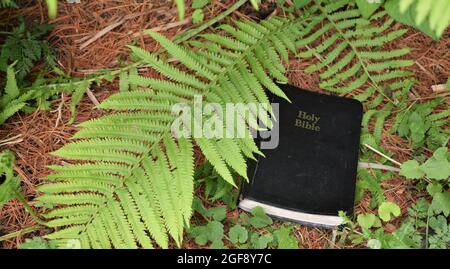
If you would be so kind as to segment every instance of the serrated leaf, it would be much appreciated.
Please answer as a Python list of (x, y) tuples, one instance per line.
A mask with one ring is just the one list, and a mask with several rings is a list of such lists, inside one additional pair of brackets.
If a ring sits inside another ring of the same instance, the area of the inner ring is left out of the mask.
[(392, 202), (383, 202), (380, 206), (378, 210), (378, 214), (383, 221), (387, 222), (391, 220), (392, 219), (391, 216), (392, 214), (395, 218), (396, 217), (400, 216), (401, 212), (400, 207), (396, 204)]
[(248, 239), (248, 233), (247, 229), (240, 225), (236, 225), (229, 229), (229, 237), (230, 241), (234, 244), (241, 243), (241, 244), (246, 242)]
[(263, 249), (267, 248), (268, 244), (273, 241), (273, 235), (269, 233), (270, 234), (267, 234), (260, 236), (256, 233), (253, 233), (250, 238), (250, 242), (251, 242), (253, 248), (258, 249)]
[(226, 247), (225, 248), (224, 244), (222, 240), (216, 240), (215, 242), (214, 240), (210, 246), (211, 249), (225, 249)]
[(253, 227), (258, 228), (262, 228), (266, 226), (271, 225), (273, 222), (271, 218), (265, 214), (265, 213), (262, 207), (256, 207), (252, 209), (251, 212), (253, 215), (254, 216), (249, 219), (249, 222)]
[(439, 184), (435, 183), (431, 183), (427, 185), (426, 189), (428, 193), (432, 196), (435, 196), (435, 194), (442, 192), (442, 186)]
[(226, 208), (222, 206), (223, 207), (217, 207), (209, 208), (206, 213), (206, 216), (211, 217), (216, 221), (222, 221), (226, 216)]
[(369, 214), (361, 214), (357, 216), (357, 221), (360, 226), (364, 229), (369, 229), (374, 226), (375, 222), (377, 217), (373, 214)]
[(422, 178), (425, 174), (421, 171), (420, 166), (420, 164), (415, 160), (408, 160), (401, 165), (399, 174), (407, 178), (412, 179), (417, 179)]
[(433, 199), (432, 206), (435, 211), (442, 212), (447, 217), (449, 216), (450, 212), (450, 192), (441, 192), (443, 193), (438, 193), (434, 195)]
[(213, 221), (207, 224), (208, 239), (213, 242), (215, 241), (222, 240), (224, 233), (224, 228), (223, 224), (217, 221)]
[(298, 242), (296, 238), (291, 235), (291, 228), (284, 225), (274, 232), (275, 237), (278, 243), (278, 249), (298, 249)]
[(428, 177), (433, 179), (442, 180), (446, 179), (450, 177), (450, 163), (448, 159), (449, 154), (447, 147), (441, 147), (434, 152), (432, 157), (428, 159), (425, 163), (420, 166), (420, 168)]

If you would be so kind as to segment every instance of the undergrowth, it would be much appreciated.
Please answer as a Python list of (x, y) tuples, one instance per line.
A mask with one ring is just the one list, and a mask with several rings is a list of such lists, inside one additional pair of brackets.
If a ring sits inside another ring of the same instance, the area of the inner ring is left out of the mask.
[[(23, 81), (34, 62), (44, 57), (49, 66), (54, 67), (54, 59), (47, 43), (38, 41), (46, 30), (29, 31), (22, 22), (11, 34), (3, 45), (0, 66), (6, 73), (6, 84), (0, 96), (0, 124), (19, 111), (28, 112), (37, 107), (49, 108), (49, 99), (62, 92), (72, 93), (71, 109), (73, 122), (77, 104), (88, 88), (105, 80), (118, 80), (120, 92), (108, 98), (98, 106), (110, 111), (109, 115), (82, 123), (73, 141), (52, 154), (67, 160), (67, 164), (50, 166), (54, 171), (38, 189), (42, 193), (37, 199), (43, 213), (38, 215), (23, 199), (17, 177), (12, 170), (13, 156), (10, 152), (2, 153), (0, 191), (0, 203), (16, 198), (23, 202), (38, 224), (50, 231), (45, 237), (28, 240), (21, 248), (144, 248), (180, 246), (186, 234), (199, 245), (215, 248), (299, 248), (298, 240), (293, 235), (294, 227), (289, 224), (276, 225), (260, 208), (231, 218), (227, 215), (237, 204), (236, 179), (247, 180), (246, 160), (260, 153), (252, 138), (173, 138), (169, 129), (176, 117), (171, 112), (172, 104), (183, 102), (192, 109), (198, 94), (206, 101), (224, 105), (228, 103), (269, 103), (267, 91), (289, 100), (275, 82), (287, 83), (285, 64), (293, 57), (317, 59), (304, 72), (319, 72), (321, 90), (362, 101), (365, 111), (362, 128), (360, 160), (366, 163), (379, 165), (382, 169), (359, 168), (356, 201), (370, 193), (369, 211), (348, 218), (342, 211), (345, 227), (339, 231), (335, 246), (367, 246), (371, 248), (448, 248), (450, 228), (448, 221), (450, 210), (450, 157), (447, 149), (449, 109), (442, 107), (448, 92), (424, 102), (410, 90), (415, 86), (414, 73), (405, 70), (414, 63), (408, 56), (409, 48), (385, 49), (408, 31), (404, 28), (393, 27), (395, 20), (414, 26), (437, 39), (448, 25), (449, 3), (435, 9), (423, 1), (381, 1), (377, 3), (350, 0), (316, 1), (296, 1), (292, 7), (285, 1), (277, 1), (286, 15), (273, 15), (259, 22), (249, 20), (215, 24), (247, 1), (239, 1), (223, 14), (173, 41), (156, 32), (147, 33), (163, 47), (156, 54), (130, 45), (132, 63), (118, 70), (109, 70), (92, 77), (74, 79), (62, 75), (52, 79), (38, 78), (33, 84)], [(399, 175), (419, 197), (404, 213), (395, 202), (388, 199), (381, 183)], [(410, 160), (402, 164), (392, 159), (395, 153), (383, 147), (382, 139), (385, 134), (395, 134), (408, 142), (413, 152)], [(261, 120), (267, 128), (271, 127), (271, 109), (269, 105), (263, 115), (250, 113), (241, 116), (249, 128), (258, 128), (254, 121)], [(208, 161), (194, 172), (194, 146), (198, 146)], [(203, 22), (202, 10), (210, 1), (193, 1), (192, 8), (199, 10), (193, 19), (198, 25)], [(145, 76), (137, 70), (141, 65), (151, 68), (161, 75), (160, 79)], [(385, 232), (385, 225), (400, 219), (400, 227), (392, 232)], [(180, 17), (184, 17), (184, 1), (176, 1)], [(412, 21), (405, 22), (406, 16), (399, 15), (413, 10)], [(219, 115), (212, 113), (201, 120), (212, 120)], [(205, 190), (202, 196), (193, 195), (198, 188)], [(1, 5), (13, 6), (14, 2), (2, 0)], [(205, 29), (214, 25), (210, 32), (199, 34)], [(49, 12), (54, 13), (53, 4), (49, 4)], [(260, 1), (251, 1), (256, 8)]]

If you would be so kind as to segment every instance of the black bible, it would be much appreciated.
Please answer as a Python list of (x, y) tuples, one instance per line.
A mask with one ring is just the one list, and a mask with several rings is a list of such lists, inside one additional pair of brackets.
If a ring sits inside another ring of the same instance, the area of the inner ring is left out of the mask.
[[(261, 206), (268, 215), (290, 221), (318, 226), (333, 227), (340, 225), (342, 221), (338, 214), (340, 210), (352, 215), (354, 203), (355, 186), (363, 108), (360, 102), (353, 99), (321, 94), (301, 89), (288, 85), (280, 85), (292, 103), (278, 97), (273, 97), (272, 103), (278, 103), (279, 112), (272, 132), (278, 128), (279, 137), (277, 146), (272, 149), (265, 149), (261, 147), (261, 151), (266, 157), (258, 156), (256, 161), (250, 161), (248, 169), (249, 183), (244, 184), (240, 196), (239, 207), (247, 212), (257, 206)], [(258, 144), (262, 146), (264, 139), (258, 139)]]

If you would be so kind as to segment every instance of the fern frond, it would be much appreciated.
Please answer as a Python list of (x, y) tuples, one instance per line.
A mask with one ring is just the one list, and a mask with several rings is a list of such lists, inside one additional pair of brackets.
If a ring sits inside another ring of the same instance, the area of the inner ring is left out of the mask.
[[(280, 18), (274, 17), (259, 24), (251, 22), (237, 22), (236, 26), (226, 25), (221, 27), (225, 34), (203, 34), (201, 41), (191, 41), (192, 50), (175, 44), (159, 33), (150, 33), (183, 68), (166, 62), (158, 57), (138, 47), (130, 46), (132, 53), (162, 75), (163, 79), (142, 77), (135, 69), (120, 75), (121, 91), (102, 102), (99, 107), (112, 110), (116, 113), (79, 124), (81, 128), (74, 136), (75, 141), (66, 145), (53, 154), (79, 162), (63, 166), (51, 166), (56, 171), (47, 177), (47, 183), (39, 188), (44, 194), (37, 199), (43, 202), (59, 206), (45, 214), (51, 227), (59, 229), (47, 237), (63, 241), (70, 239), (80, 240), (81, 246), (96, 248), (134, 248), (139, 247), (152, 248), (154, 243), (163, 248), (168, 248), (170, 236), (179, 247), (183, 236), (183, 225), (188, 225), (191, 216), (194, 187), (193, 182), (193, 140), (186, 138), (174, 139), (171, 135), (171, 126), (177, 117), (171, 112), (172, 104), (183, 103), (193, 109), (197, 95), (202, 95), (203, 101), (217, 103), (224, 109), (227, 103), (257, 104), (262, 103), (268, 106), (262, 111), (240, 111), (238, 115), (245, 125), (244, 138), (193, 138), (205, 156), (224, 180), (235, 186), (232, 170), (247, 179), (245, 157), (254, 158), (254, 154), (262, 154), (251, 137), (250, 128), (259, 128), (255, 122), (259, 119), (266, 127), (271, 127), (272, 123), (268, 114), (272, 114), (269, 99), (264, 88), (284, 98), (289, 99), (272, 79), (287, 82), (281, 61), (287, 59), (288, 50), (295, 51), (295, 33), (299, 33), (303, 18)], [(210, 117), (220, 116), (215, 111)], [(237, 126), (230, 126), (236, 131)]]
[[(397, 102), (384, 92), (384, 86), (389, 84), (396, 80), (402, 80), (410, 75), (410, 72), (403, 71), (403, 68), (412, 65), (413, 61), (400, 58), (409, 52), (407, 48), (391, 50), (382, 49), (384, 45), (393, 41), (406, 33), (405, 29), (389, 31), (389, 27), (394, 21), (387, 17), (381, 26), (373, 22), (385, 18), (386, 12), (382, 11), (373, 15), (367, 20), (363, 18), (359, 10), (353, 5), (349, 5), (351, 1), (344, 0), (335, 2), (327, 1), (314, 1), (314, 5), (308, 9), (313, 13), (314, 18), (304, 25), (299, 38), (295, 45), (303, 50), (297, 56), (308, 58), (316, 56), (320, 60), (305, 70), (309, 72), (314, 72), (321, 69), (321, 79), (320, 88), (342, 94), (348, 94), (358, 89), (366, 89), (363, 95), (356, 96), (358, 100), (366, 101), (373, 94), (382, 96), (376, 100), (380, 103), (385, 99), (395, 104)], [(325, 39), (317, 41), (325, 35)]]

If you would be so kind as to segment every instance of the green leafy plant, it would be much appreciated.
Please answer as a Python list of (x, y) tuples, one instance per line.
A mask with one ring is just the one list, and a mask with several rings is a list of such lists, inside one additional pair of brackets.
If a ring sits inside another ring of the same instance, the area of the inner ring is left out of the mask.
[[(37, 199), (43, 203), (62, 206), (45, 214), (48, 226), (60, 229), (46, 237), (59, 240), (79, 239), (83, 247), (151, 247), (152, 238), (162, 247), (168, 247), (167, 232), (180, 246), (184, 224), (190, 219), (193, 187), (193, 157), (192, 142), (185, 138), (175, 141), (170, 134), (170, 127), (175, 118), (170, 112), (171, 104), (182, 102), (192, 105), (194, 95), (200, 93), (209, 101), (224, 104), (230, 102), (269, 102), (263, 90), (263, 85), (276, 94), (287, 98), (269, 76), (275, 76), (280, 81), (287, 82), (279, 58), (293, 41), (287, 38), (302, 19), (291, 19), (274, 17), (260, 25), (252, 22), (236, 22), (237, 28), (228, 24), (220, 27), (230, 35), (208, 34), (202, 36), (208, 42), (190, 42), (198, 51), (190, 51), (171, 42), (158, 33), (148, 33), (187, 68), (201, 76), (202, 80), (189, 73), (167, 64), (161, 59), (137, 47), (131, 47), (132, 53), (169, 79), (167, 80), (148, 78), (129, 73), (128, 80), (136, 86), (154, 89), (121, 92), (110, 97), (101, 104), (100, 108), (115, 110), (120, 112), (83, 123), (82, 128), (75, 136), (79, 141), (67, 145), (53, 154), (61, 157), (88, 162), (52, 167), (56, 172), (46, 178), (51, 181), (38, 189), (45, 194)], [(243, 177), (247, 178), (244, 156), (252, 158), (258, 150), (251, 137), (247, 138), (211, 140), (197, 137), (196, 143), (221, 177), (230, 184), (235, 185), (229, 166)]]
[(14, 0), (0, 0), (0, 7), (4, 7), (2, 8), (8, 7), (12, 7), (16, 8), (18, 7)]
[(192, 19), (193, 23), (198, 23), (203, 22), (204, 17), (203, 8), (210, 3), (210, 0), (195, 0), (193, 1), (191, 6), (194, 11), (192, 15)]
[(234, 189), (232, 185), (228, 183), (215, 171), (213, 167), (208, 161), (203, 164), (198, 166), (195, 170), (194, 176), (196, 183), (199, 187), (204, 185), (204, 192), (205, 198), (209, 199), (210, 201), (214, 202), (220, 199), (226, 204), (228, 208), (233, 209), (235, 208), (237, 203), (238, 193), (236, 189)]
[[(344, 224), (347, 228), (341, 231), (339, 242), (344, 242), (349, 239), (354, 244), (358, 245), (366, 242), (366, 246), (373, 249), (388, 248), (415, 248), (419, 246), (421, 238), (416, 235), (412, 226), (410, 223), (405, 223), (401, 225), (399, 229), (391, 233), (387, 233), (385, 232), (380, 219), (377, 215), (371, 213), (358, 215), (356, 223), (351, 220), (342, 212), (340, 212), (340, 216), (344, 219)], [(399, 207), (393, 203), (389, 205), (390, 209)], [(385, 215), (381, 212), (381, 216)], [(359, 228), (361, 232), (358, 232)]]
[(422, 164), (420, 164), (415, 160), (409, 160), (402, 164), (400, 172), (400, 175), (410, 179), (417, 179), (428, 178), (428, 183), (426, 189), (433, 199), (430, 209), (436, 214), (443, 213), (447, 218), (450, 214), (450, 192), (448, 192), (450, 173), (450, 154), (448, 151), (447, 147), (441, 147), (434, 152), (432, 157), (431, 157)]
[[(201, 225), (192, 225), (187, 233), (201, 246), (205, 246), (209, 244), (209, 248), (226, 248), (226, 246), (233, 248), (252, 248), (261, 249), (268, 248), (293, 249), (298, 248), (298, 240), (292, 234), (292, 225), (283, 225), (277, 228), (273, 224), (272, 219), (266, 215), (261, 207), (256, 207), (251, 211), (250, 216), (246, 213), (240, 213), (238, 220), (225, 218), (225, 212), (216, 216), (215, 212), (225, 210), (225, 207), (211, 207), (206, 209), (200, 199), (196, 197), (194, 200), (194, 208), (195, 212), (199, 213), (206, 222)], [(225, 226), (230, 226), (228, 233), (225, 233)]]
[[(368, 99), (373, 98), (370, 102), (374, 108), (386, 99), (396, 105), (395, 98), (399, 95), (404, 84), (403, 80), (412, 74), (401, 68), (412, 65), (413, 61), (400, 58), (409, 52), (408, 48), (389, 50), (382, 49), (384, 45), (405, 34), (407, 30), (403, 29), (391, 31), (389, 29), (394, 20), (388, 17), (381, 26), (374, 22), (386, 16), (386, 12), (382, 11), (374, 14), (368, 19), (363, 18), (360, 10), (352, 5), (352, 1), (341, 0), (329, 2), (325, 1), (312, 1), (313, 5), (307, 9), (310, 19), (305, 23), (303, 29), (298, 33), (299, 37), (295, 45), (305, 49), (298, 53), (298, 57), (309, 58), (314, 57), (318, 58), (318, 62), (305, 68), (305, 72), (315, 72), (320, 70), (321, 88), (339, 94), (345, 94), (354, 93), (354, 98), (361, 101), (368, 101)], [(327, 34), (325, 39), (319, 42), (315, 42), (325, 34)], [(369, 85), (363, 92), (358, 91), (365, 85)], [(389, 86), (389, 93), (384, 89)]]
[(410, 138), (413, 148), (417, 148), (425, 145), (432, 150), (434, 150), (443, 145), (447, 142), (450, 132), (445, 126), (450, 115), (450, 111), (446, 109), (435, 112), (435, 108), (441, 104), (445, 100), (442, 98), (436, 98), (432, 100), (421, 104), (416, 104), (413, 106), (405, 107), (396, 117), (394, 124), (390, 130), (391, 133), (396, 133), (401, 137), (405, 137)]
[(0, 71), (6, 71), (7, 66), (13, 63), (17, 72), (17, 78), (20, 84), (37, 61), (44, 59), (48, 67), (52, 68), (56, 66), (56, 59), (53, 51), (46, 40), (44, 38), (45, 36), (51, 28), (51, 26), (46, 24), (37, 26), (31, 25), (26, 25), (24, 20), (21, 18), (19, 25), (9, 34), (4, 43), (0, 55)]
[(25, 242), (18, 246), (20, 247), (17, 248), (22, 249), (55, 249), (58, 247), (55, 243), (55, 242), (45, 239), (41, 237), (35, 237), (31, 239), (26, 239)]
[[(383, 231), (381, 220), (385, 222), (391, 221), (392, 216), (397, 217), (401, 214), (400, 209), (395, 203), (384, 201), (379, 205), (378, 212), (378, 216), (371, 213), (358, 215), (356, 224), (344, 216), (345, 222), (350, 227), (348, 236), (353, 243), (359, 244), (367, 240), (367, 246), (373, 248), (418, 248), (422, 247), (435, 248), (447, 248), (450, 242), (448, 235), (448, 217), (450, 213), (450, 196), (448, 191), (450, 172), (450, 155), (446, 147), (441, 147), (434, 152), (433, 156), (421, 164), (415, 160), (406, 161), (401, 165), (400, 174), (411, 180), (425, 181), (427, 183), (424, 187), (432, 199), (431, 203), (424, 198), (418, 199), (408, 210), (408, 215), (397, 230), (392, 233), (387, 233)], [(355, 232), (360, 226), (361, 232)]]
[(4, 204), (13, 199), (17, 198), (21, 195), (20, 186), (20, 179), (16, 176), (15, 176), (13, 171), (14, 155), (9, 151), (2, 151), (0, 154), (0, 210)]
[(425, 33), (436, 40), (440, 38), (450, 23), (450, 2), (446, 1), (411, 0), (387, 0), (384, 6), (391, 17), (400, 22), (414, 27)]
[(8, 150), (3, 150), (5, 151), (0, 152), (0, 209), (8, 202), (13, 199), (17, 199), (21, 203), (25, 209), (37, 223), (41, 224), (43, 222), (38, 215), (32, 207), (28, 205), (27, 201), (26, 201), (20, 185), (20, 178), (15, 174), (13, 169), (15, 158), (12, 152)]

